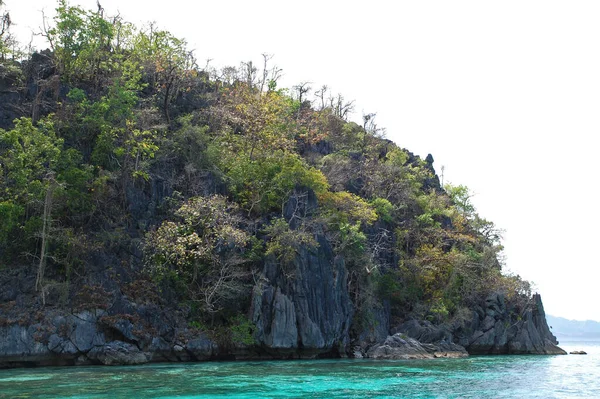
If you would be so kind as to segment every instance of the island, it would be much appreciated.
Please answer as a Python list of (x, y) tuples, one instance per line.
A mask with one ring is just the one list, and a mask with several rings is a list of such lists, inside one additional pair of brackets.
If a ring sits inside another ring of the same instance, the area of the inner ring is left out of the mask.
[(373, 112), (351, 121), (353, 103), (340, 95), (302, 83), (290, 89), (279, 88), (281, 71), (265, 53), (260, 66), (250, 61), (224, 68), (200, 67), (185, 41), (153, 25), (139, 27), (101, 10), (85, 10), (60, 0), (55, 19), (44, 26), (49, 49), (29, 53), (11, 38), (9, 15), (1, 10), (0, 54), (0, 367), (103, 364), (107, 365), (173, 361), (363, 357), (391, 359), (461, 357), (470, 354), (564, 354), (547, 324), (541, 299), (520, 276), (503, 273), (501, 231), (477, 213), (466, 186), (441, 185), (431, 154), (423, 159), (385, 138)]

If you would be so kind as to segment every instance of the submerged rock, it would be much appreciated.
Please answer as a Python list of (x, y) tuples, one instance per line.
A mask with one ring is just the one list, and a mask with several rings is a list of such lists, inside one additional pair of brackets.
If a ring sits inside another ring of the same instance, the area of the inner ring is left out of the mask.
[(587, 352), (583, 351), (572, 351), (570, 352), (569, 353), (569, 354), (578, 355), (587, 355)]

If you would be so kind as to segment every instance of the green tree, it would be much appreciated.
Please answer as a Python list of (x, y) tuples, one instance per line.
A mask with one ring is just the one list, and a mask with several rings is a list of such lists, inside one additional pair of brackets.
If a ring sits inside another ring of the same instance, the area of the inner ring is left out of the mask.
[(242, 267), (246, 261), (243, 254), (250, 240), (249, 234), (240, 228), (241, 219), (236, 204), (230, 202), (224, 197), (215, 195), (210, 197), (194, 197), (187, 200), (175, 213), (175, 220), (163, 222), (157, 230), (147, 234), (145, 249), (148, 270), (159, 280), (167, 280), (184, 285), (189, 298), (200, 304), (202, 310), (210, 314), (218, 312), (226, 301), (238, 297), (244, 290), (244, 280), (249, 273)]
[(187, 90), (190, 86), (190, 80), (198, 76), (196, 62), (192, 51), (188, 50), (186, 41), (175, 37), (170, 32), (157, 29), (152, 23), (148, 29), (139, 32), (134, 39), (132, 58), (143, 67), (150, 84), (157, 95), (168, 125), (171, 121), (170, 112), (170, 104), (181, 92)]
[(0, 130), (0, 165), (2, 172), (2, 179), (1, 194), (3, 198), (24, 205), (38, 201), (44, 196), (47, 188), (46, 179), (49, 173), (54, 172), (59, 161), (64, 141), (56, 136), (53, 124), (50, 119), (43, 120), (35, 127), (30, 118), (22, 118), (15, 121), (15, 127), (8, 131)]
[(253, 159), (247, 158), (244, 153), (238, 155), (229, 153), (227, 157), (222, 157), (221, 161), (232, 192), (238, 202), (251, 213), (260, 213), (278, 210), (283, 213), (283, 208), (293, 190), (297, 187), (311, 190), (320, 195), (326, 192), (328, 188), (327, 180), (319, 170), (308, 166), (297, 154), (278, 151), (267, 155), (262, 155)]
[[(41, 122), (37, 127), (32, 124), (31, 119), (23, 118), (16, 121), (15, 128), (9, 131), (0, 130), (0, 163), (1, 173), (0, 202), (3, 213), (7, 215), (7, 223), (0, 230), (0, 235), (6, 237), (11, 233), (15, 233), (15, 239), (31, 243), (37, 238), (41, 241), (38, 270), (36, 281), (36, 289), (40, 290), (43, 283), (46, 261), (53, 201), (58, 184), (55, 178), (57, 166), (61, 154), (63, 143), (61, 139), (56, 138), (52, 123), (47, 120)], [(22, 242), (13, 246), (19, 247), (31, 254), (37, 253), (33, 248), (25, 246)], [(21, 233), (24, 229), (26, 236)]]
[(304, 247), (314, 249), (319, 246), (314, 237), (314, 233), (310, 232), (306, 225), (302, 224), (293, 229), (287, 221), (283, 218), (274, 218), (265, 230), (268, 237), (265, 254), (274, 256), (280, 263), (285, 271), (293, 262), (300, 249)]
[(115, 34), (113, 25), (105, 19), (101, 7), (95, 12), (87, 11), (79, 7), (70, 6), (66, 0), (59, 0), (53, 27), (49, 28), (46, 33), (47, 38), (53, 50), (59, 73), (63, 80), (70, 83), (81, 82), (91, 82), (98, 88), (110, 73), (112, 65), (111, 43)]

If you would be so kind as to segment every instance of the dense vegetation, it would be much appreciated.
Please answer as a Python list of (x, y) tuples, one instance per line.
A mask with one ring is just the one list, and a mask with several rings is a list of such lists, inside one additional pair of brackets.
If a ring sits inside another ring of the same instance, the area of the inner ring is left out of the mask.
[(60, 0), (56, 18), (44, 26), (50, 50), (24, 55), (10, 35), (10, 16), (0, 11), (0, 84), (4, 98), (14, 98), (10, 111), (19, 117), (0, 131), (0, 269), (33, 268), (36, 272), (36, 291), (41, 299), (60, 291), (63, 305), (74, 301), (92, 287), (123, 290), (148, 301), (169, 301), (190, 306), (189, 323), (198, 326), (244, 325), (254, 282), (259, 279), (265, 259), (275, 260), (291, 282), (295, 278), (293, 262), (300, 248), (317, 249), (317, 235), (324, 235), (337, 256), (344, 258), (358, 326), (368, 321), (373, 302), (388, 302), (393, 315), (399, 318), (412, 314), (438, 322), (452, 319), (492, 291), (505, 292), (509, 299), (529, 295), (527, 282), (502, 274), (500, 234), (492, 223), (478, 216), (464, 186), (440, 186), (429, 155), (425, 161), (383, 138), (374, 114), (364, 115), (362, 125), (348, 120), (353, 105), (323, 88), (310, 97), (310, 87), (303, 83), (289, 90), (278, 88), (280, 71), (266, 54), (260, 69), (251, 62), (218, 70), (209, 66), (200, 68), (184, 41), (152, 25), (139, 28), (117, 18), (71, 6)]

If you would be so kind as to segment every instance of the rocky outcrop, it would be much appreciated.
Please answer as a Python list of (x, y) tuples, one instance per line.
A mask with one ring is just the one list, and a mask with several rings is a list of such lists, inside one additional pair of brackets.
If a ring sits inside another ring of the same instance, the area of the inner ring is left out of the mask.
[(0, 327), (0, 367), (5, 366), (21, 366), (29, 364), (37, 364), (44, 365), (53, 363), (48, 361), (53, 355), (47, 345), (39, 341), (37, 333), (40, 326), (39, 324), (35, 324), (28, 326), (15, 325)]
[(143, 364), (149, 362), (149, 355), (143, 352), (136, 346), (132, 344), (120, 341), (113, 341), (104, 345), (95, 347), (87, 353), (87, 357), (89, 360), (93, 360), (105, 365), (130, 365)]
[(13, 120), (22, 117), (32, 117), (36, 119), (51, 112), (56, 111), (56, 104), (59, 98), (65, 98), (69, 88), (60, 82), (56, 73), (50, 50), (32, 53), (30, 60), (25, 60), (21, 63), (15, 61), (9, 62), (1, 62), (0, 67), (0, 129), (11, 129), (14, 125)]
[[(418, 320), (408, 320), (393, 329), (394, 335), (388, 338), (382, 343), (371, 347), (367, 352), (367, 357), (386, 358), (419, 358), (442, 357), (445, 352), (451, 357), (467, 353), (472, 354), (567, 354), (558, 345), (556, 338), (551, 334), (546, 321), (541, 297), (535, 294), (527, 304), (508, 302), (502, 294), (494, 293), (486, 298), (485, 302), (473, 310), (471, 320), (437, 326), (428, 321)], [(436, 351), (433, 347), (438, 347), (440, 356), (431, 356)]]
[[(203, 334), (200, 335), (188, 341), (185, 346), (185, 350), (191, 355), (193, 360), (201, 361), (202, 360), (208, 360), (215, 357), (219, 354), (219, 349), (218, 345)], [(178, 352), (183, 352), (182, 347), (180, 346), (176, 348)]]
[(445, 326), (434, 326), (430, 321), (408, 320), (400, 325), (395, 329), (397, 333), (402, 333), (423, 343), (431, 343), (443, 341), (452, 341), (452, 334)]
[(20, 67), (0, 64), (0, 127), (5, 129), (12, 126), (13, 120), (22, 115), (22, 111), (19, 113), (19, 107), (21, 99), (21, 95), (17, 88), (17, 82), (22, 79), (22, 74), (20, 70)]
[[(20, 318), (0, 317), (0, 368), (31, 365), (128, 364), (169, 361), (201, 361), (224, 358), (230, 359), (271, 358), (306, 358), (322, 356), (344, 356), (346, 350), (351, 356), (381, 359), (425, 359), (445, 357), (464, 357), (468, 354), (565, 354), (548, 328), (540, 296), (534, 295), (529, 303), (519, 306), (507, 300), (500, 294), (492, 294), (472, 312), (472, 318), (456, 324), (437, 326), (428, 321), (408, 320), (395, 327), (391, 336), (383, 337), (387, 326), (387, 313), (384, 307), (373, 310), (373, 315), (380, 319), (379, 328), (374, 327), (360, 334), (363, 340), (350, 342), (349, 329), (353, 314), (351, 301), (346, 286), (345, 266), (342, 258), (334, 257), (323, 238), (319, 249), (312, 252), (307, 249), (300, 250), (293, 269), (294, 279), (286, 279), (282, 266), (273, 261), (265, 265), (263, 278), (255, 285), (252, 301), (252, 320), (256, 326), (255, 333), (256, 345), (237, 345), (223, 348), (203, 332), (187, 328), (185, 321), (173, 316), (173, 310), (150, 304), (139, 305), (122, 296), (116, 298), (108, 308), (65, 313), (55, 308)], [(14, 304), (13, 316), (22, 314)]]
[[(178, 325), (186, 325), (168, 317), (167, 312), (154, 305), (137, 305), (121, 298), (109, 309), (85, 310), (75, 313), (64, 313), (56, 309), (49, 309), (38, 314), (39, 320), (33, 324), (24, 318), (18, 320), (0, 318), (4, 325), (0, 327), (0, 368), (21, 366), (68, 365), (101, 364), (106, 365), (131, 365), (151, 362), (174, 361), (197, 361), (217, 358), (220, 354), (218, 345), (201, 332)], [(113, 313), (126, 310), (132, 313)]]
[(548, 327), (540, 295), (534, 294), (528, 304), (523, 305), (507, 304), (505, 297), (501, 294), (495, 293), (486, 298), (484, 305), (476, 308), (473, 312), (472, 319), (455, 327), (454, 334), (455, 342), (465, 347), (470, 354), (566, 354), (566, 352), (557, 346), (558, 342)]
[(445, 358), (458, 358), (467, 357), (468, 354), (464, 347), (447, 341), (440, 341), (436, 343), (422, 343), (401, 333), (390, 336), (381, 344), (372, 347), (366, 352), (366, 357), (376, 359), (422, 359)]
[(395, 328), (395, 334), (386, 338), (383, 343), (372, 346), (366, 353), (366, 357), (382, 359), (420, 359), (443, 358), (459, 358), (469, 356), (464, 347), (453, 342), (453, 337), (450, 331), (443, 327), (435, 326), (430, 321), (408, 320)]
[(331, 352), (341, 355), (345, 353), (345, 348), (349, 341), (349, 330), (353, 312), (352, 304), (347, 290), (346, 271), (343, 258), (334, 256), (330, 245), (323, 236), (318, 236), (318, 249), (301, 248), (293, 264), (289, 266), (282, 266), (274, 260), (265, 262), (263, 277), (254, 288), (251, 313), (256, 328), (255, 337), (261, 350), (277, 357), (312, 357)]

